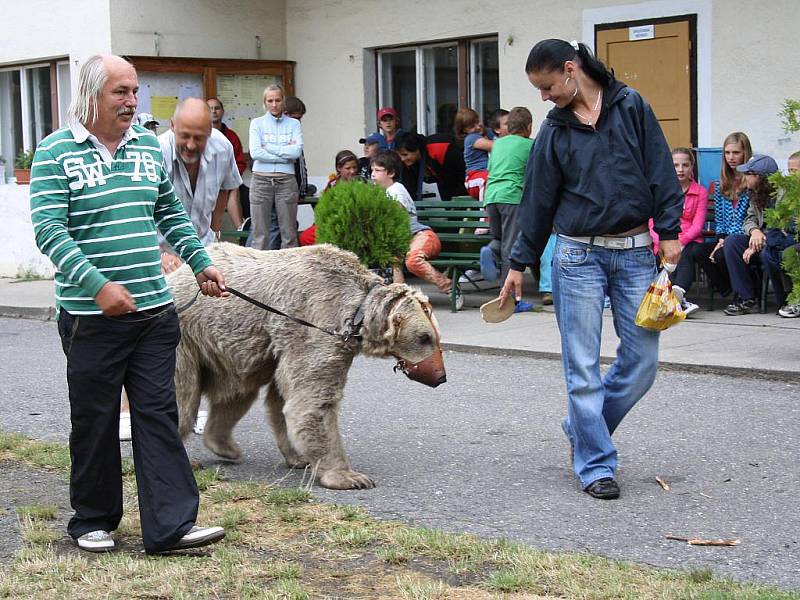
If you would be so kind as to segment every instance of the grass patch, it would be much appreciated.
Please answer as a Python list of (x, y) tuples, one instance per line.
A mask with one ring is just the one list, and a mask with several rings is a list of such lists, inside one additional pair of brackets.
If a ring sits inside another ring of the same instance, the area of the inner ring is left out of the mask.
[(54, 504), (38, 504), (34, 505), (22, 505), (16, 507), (16, 512), (20, 519), (25, 519), (41, 521), (50, 521), (55, 520), (58, 514), (58, 507)]
[[(316, 503), (307, 490), (278, 488), (252, 481), (226, 481), (219, 469), (194, 472), (201, 490), (200, 524), (223, 524), (228, 537), (220, 544), (166, 557), (148, 557), (142, 553), (134, 485), (125, 486), (125, 516), (115, 535), (120, 545), (114, 553), (88, 556), (63, 541), (65, 534), (54, 530), (52, 520), (58, 516), (57, 506), (46, 504), (17, 507), (26, 545), (0, 571), (0, 597), (69, 600), (87, 597), (87, 590), (111, 598), (262, 598), (298, 600), (327, 597), (426, 600), (467, 600), (555, 598), (607, 599), (800, 600), (800, 595), (763, 586), (742, 584), (719, 578), (706, 568), (687, 572), (670, 571), (583, 554), (542, 552), (505, 540), (484, 540), (467, 534), (453, 534), (372, 520), (362, 508)], [(59, 469), (63, 450), (12, 435), (0, 434), (0, 458)]]
[(71, 461), (68, 447), (65, 445), (31, 440), (20, 434), (0, 432), (0, 460), (15, 460), (39, 468), (58, 471), (68, 475)]

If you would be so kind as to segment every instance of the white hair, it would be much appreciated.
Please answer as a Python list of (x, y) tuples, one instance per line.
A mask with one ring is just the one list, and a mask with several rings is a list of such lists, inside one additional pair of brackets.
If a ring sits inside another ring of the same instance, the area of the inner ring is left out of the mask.
[(78, 88), (69, 106), (67, 117), (68, 122), (86, 124), (94, 121), (98, 113), (97, 100), (108, 78), (108, 74), (103, 64), (104, 56), (97, 54), (90, 57), (82, 66), (79, 75)]

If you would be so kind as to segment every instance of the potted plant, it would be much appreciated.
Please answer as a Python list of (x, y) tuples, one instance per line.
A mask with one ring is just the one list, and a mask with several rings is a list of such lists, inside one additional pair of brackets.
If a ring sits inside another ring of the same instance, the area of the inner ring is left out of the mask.
[(401, 263), (409, 248), (411, 236), (407, 211), (397, 202), (389, 197), (382, 188), (359, 181), (338, 183), (323, 193), (315, 210), (316, 234), (318, 243), (330, 243), (357, 255), (361, 263), (378, 273), (389, 283), (392, 278), (392, 265)]
[(30, 184), (30, 169), (33, 161), (34, 151), (21, 149), (15, 159), (14, 165), (15, 169), (15, 175), (17, 184)]

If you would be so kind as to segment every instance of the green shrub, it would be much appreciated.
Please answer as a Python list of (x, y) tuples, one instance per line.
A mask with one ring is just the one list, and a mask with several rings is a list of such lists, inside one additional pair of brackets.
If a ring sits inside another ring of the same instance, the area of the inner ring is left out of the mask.
[[(770, 176), (770, 182), (782, 195), (781, 200), (774, 208), (765, 210), (765, 221), (768, 227), (788, 229), (800, 219), (800, 173), (784, 175), (779, 172)], [(782, 266), (792, 282), (792, 291), (787, 300), (791, 304), (800, 303), (800, 257), (794, 249), (790, 248), (784, 251)], [(788, 133), (800, 131), (800, 101), (792, 99), (785, 99), (780, 115), (783, 129)]]
[(401, 204), (388, 196), (382, 188), (361, 181), (351, 182), (341, 182), (324, 192), (315, 210), (316, 238), (319, 243), (330, 243), (357, 255), (361, 263), (368, 267), (388, 267), (396, 261), (401, 262), (408, 250), (411, 237), (408, 214)]

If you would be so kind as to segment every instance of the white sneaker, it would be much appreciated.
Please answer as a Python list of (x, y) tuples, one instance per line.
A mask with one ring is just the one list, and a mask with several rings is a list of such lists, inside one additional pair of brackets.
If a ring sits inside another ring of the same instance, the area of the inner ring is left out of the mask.
[(459, 311), (463, 308), (464, 304), (464, 298), (461, 290), (457, 288), (455, 302), (457, 312), (458, 311)]
[(197, 415), (196, 421), (193, 429), (194, 433), (199, 434), (203, 434), (204, 430), (208, 417), (208, 411), (200, 410)]
[(119, 441), (129, 441), (132, 439), (131, 426), (131, 417), (129, 412), (120, 412), (119, 419)]
[(800, 317), (800, 303), (792, 305), (788, 304), (779, 309), (778, 313), (781, 317), (788, 318), (795, 318)]
[(684, 300), (682, 304), (682, 308), (687, 318), (688, 317), (695, 312), (700, 308), (698, 305), (687, 300)]
[(222, 540), (225, 536), (225, 531), (223, 527), (216, 526), (214, 527), (205, 527), (193, 526), (181, 539), (169, 548), (163, 550), (160, 552), (167, 552), (184, 549), (200, 547), (212, 544)]
[(85, 534), (77, 538), (77, 544), (80, 549), (91, 552), (106, 552), (111, 550), (115, 547), (115, 543), (109, 532), (102, 530), (97, 530)]
[(460, 284), (464, 284), (474, 282), (483, 281), (483, 277), (480, 270), (472, 269), (468, 269), (459, 277), (458, 281)]
[(685, 304), (685, 290), (681, 287), (676, 285), (672, 285), (672, 290), (676, 298), (683, 307)]

